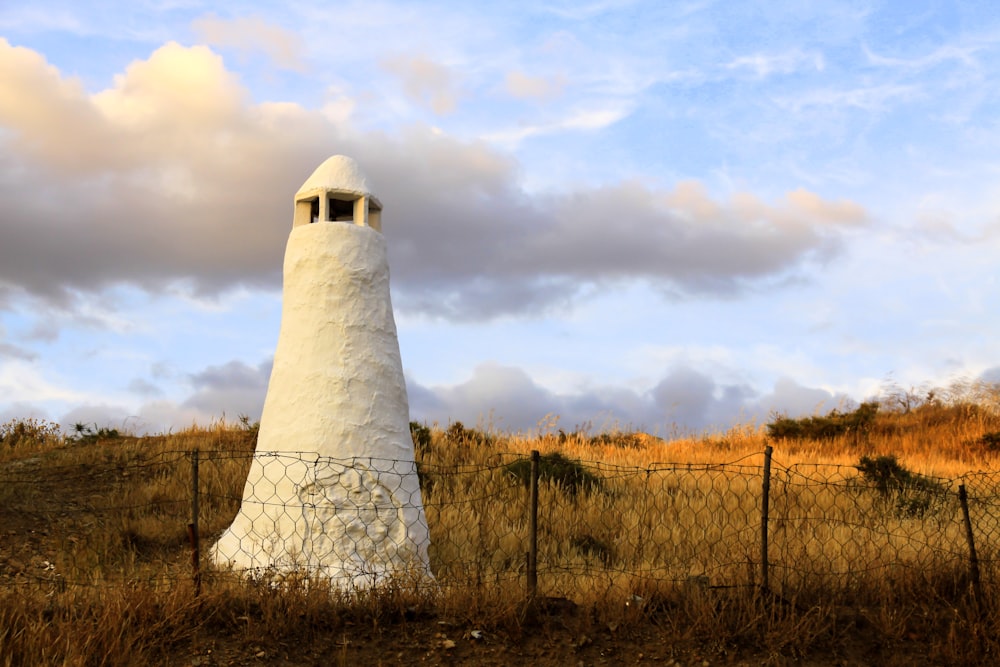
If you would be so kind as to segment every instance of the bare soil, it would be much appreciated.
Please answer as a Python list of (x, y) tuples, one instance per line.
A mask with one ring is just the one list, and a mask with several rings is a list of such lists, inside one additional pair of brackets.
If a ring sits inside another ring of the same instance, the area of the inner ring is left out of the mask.
[(619, 630), (552, 618), (518, 632), (486, 631), (453, 625), (443, 620), (426, 619), (377, 628), (352, 625), (303, 645), (292, 642), (263, 643), (249, 638), (201, 636), (189, 654), (181, 652), (171, 657), (170, 665), (269, 665), (273, 666), (324, 665), (533, 665), (548, 666), (657, 664), (685, 666), (738, 665), (864, 666), (948, 664), (930, 660), (918, 641), (906, 646), (887, 647), (871, 639), (858, 638), (824, 650), (801, 655), (724, 646), (704, 639), (679, 642), (652, 623)]

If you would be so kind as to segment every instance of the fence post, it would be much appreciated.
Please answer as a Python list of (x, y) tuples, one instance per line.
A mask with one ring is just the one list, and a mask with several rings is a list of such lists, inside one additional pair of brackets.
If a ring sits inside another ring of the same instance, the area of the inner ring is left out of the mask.
[(766, 594), (769, 590), (769, 571), (768, 538), (769, 504), (771, 459), (773, 449), (769, 444), (764, 450), (764, 462), (762, 486), (761, 525), (761, 591)]
[(192, 466), (192, 511), (191, 522), (187, 525), (189, 539), (192, 550), (191, 554), (192, 572), (194, 587), (194, 593), (196, 597), (200, 595), (201, 584), (200, 565), (200, 540), (198, 523), (199, 515), (199, 449), (191, 450)]
[(982, 593), (980, 577), (979, 563), (975, 546), (974, 538), (969, 509), (967, 492), (964, 483), (959, 486), (959, 500), (961, 506), (970, 556), (970, 574), (971, 582), (977, 605), (982, 603)]
[(529, 497), (529, 550), (527, 556), (527, 596), (529, 605), (534, 602), (537, 591), (537, 523), (538, 501), (538, 484), (540, 456), (538, 450), (532, 450), (531, 455)]

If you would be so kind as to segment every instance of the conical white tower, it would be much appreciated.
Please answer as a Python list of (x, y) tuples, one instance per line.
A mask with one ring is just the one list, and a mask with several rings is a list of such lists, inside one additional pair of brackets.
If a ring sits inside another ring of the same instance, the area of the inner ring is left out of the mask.
[(317, 168), (295, 196), (293, 227), (286, 246), (281, 328), (259, 430), (258, 441), (238, 515), (210, 550), (215, 564), (262, 575), (297, 571), (324, 578), (345, 589), (374, 586), (395, 575), (430, 578), (427, 551), (429, 540), (409, 428), (409, 409), (390, 297), (386, 243), (381, 231), (381, 205), (355, 161), (334, 155)]

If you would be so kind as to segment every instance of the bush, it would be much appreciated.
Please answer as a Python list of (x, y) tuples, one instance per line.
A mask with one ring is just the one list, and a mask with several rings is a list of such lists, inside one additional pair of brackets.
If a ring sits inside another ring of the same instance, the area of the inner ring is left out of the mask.
[(898, 462), (895, 456), (887, 455), (873, 458), (866, 456), (862, 457), (856, 467), (861, 473), (863, 479), (879, 493), (884, 499), (894, 501), (894, 512), (899, 516), (908, 518), (921, 517), (930, 509), (936, 496), (942, 494), (944, 489), (940, 483), (928, 477), (909, 471)]
[(426, 426), (414, 421), (409, 421), (409, 427), (411, 436), (414, 446), (417, 451), (426, 451), (430, 448), (432, 440), (431, 430)]
[(982, 447), (990, 451), (995, 451), (1000, 450), (1000, 432), (991, 432), (984, 434), (980, 437), (972, 442), (972, 444)]
[[(539, 456), (539, 466), (538, 475), (540, 481), (547, 481), (561, 488), (571, 495), (575, 495), (579, 491), (589, 492), (600, 489), (601, 483), (600, 479), (588, 470), (578, 461), (569, 460), (558, 453), (551, 453)], [(531, 474), (531, 459), (522, 459), (506, 465), (507, 472), (522, 483), (526, 487), (530, 486)]]
[(45, 420), (28, 418), (12, 420), (0, 425), (0, 444), (10, 448), (16, 448), (31, 445), (42, 446), (59, 444), (62, 440), (59, 425)]
[(635, 433), (615, 432), (617, 433), (602, 433), (591, 437), (586, 441), (592, 446), (598, 445), (611, 446), (615, 446), (623, 448), (639, 449), (643, 447), (645, 443), (642, 435)]
[(860, 434), (869, 431), (873, 425), (878, 411), (878, 402), (864, 402), (854, 411), (843, 413), (835, 409), (825, 416), (815, 416), (797, 419), (793, 419), (783, 416), (778, 416), (770, 423), (766, 425), (768, 436), (774, 439), (794, 439), (829, 440), (849, 433)]
[(100, 441), (113, 440), (117, 440), (125, 437), (118, 429), (106, 427), (97, 427), (95, 423), (93, 426), (80, 423), (75, 423), (73, 429), (74, 433), (70, 438), (79, 443), (94, 443)]
[(495, 443), (491, 436), (476, 429), (467, 429), (460, 421), (456, 421), (449, 426), (445, 433), (445, 438), (451, 442), (456, 444), (469, 445), (482, 445), (491, 446)]

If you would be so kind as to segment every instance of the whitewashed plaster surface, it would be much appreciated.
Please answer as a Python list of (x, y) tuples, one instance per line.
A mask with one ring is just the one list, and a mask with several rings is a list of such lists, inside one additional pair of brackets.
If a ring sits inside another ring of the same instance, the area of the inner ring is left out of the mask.
[(308, 193), (318, 190), (332, 190), (361, 196), (365, 195), (374, 196), (374, 191), (356, 161), (346, 156), (336, 155), (328, 159), (318, 166), (310, 176), (303, 184), (296, 195), (296, 199)]
[[(429, 537), (423, 509), (409, 427), (409, 409), (389, 291), (389, 272), (384, 235), (368, 226), (329, 221), (297, 226), (291, 230), (285, 253), (282, 322), (255, 452), (238, 516), (210, 550), (216, 565), (273, 574), (302, 570), (348, 589), (375, 585), (396, 574), (430, 578), (427, 556)], [(351, 159), (338, 156), (320, 166), (295, 197), (326, 190), (371, 197), (366, 179)]]

